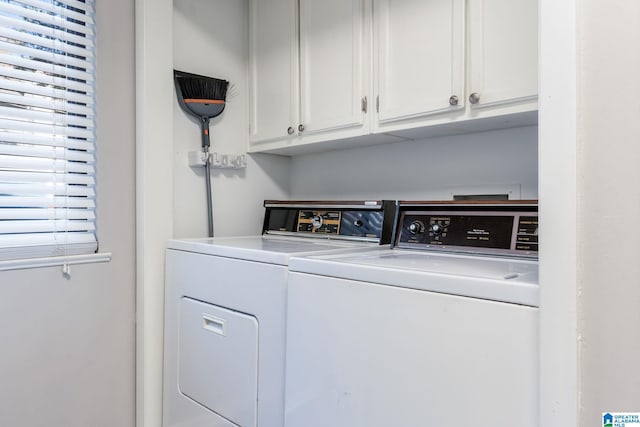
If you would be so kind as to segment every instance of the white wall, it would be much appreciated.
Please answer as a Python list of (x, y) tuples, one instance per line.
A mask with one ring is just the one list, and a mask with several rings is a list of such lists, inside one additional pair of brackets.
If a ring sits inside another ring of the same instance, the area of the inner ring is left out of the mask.
[(428, 200), (451, 199), (453, 194), (485, 194), (508, 193), (511, 199), (537, 198), (537, 126), (435, 138), (300, 156), (291, 159), (291, 198), (342, 199), (382, 198), (412, 200)]
[[(231, 84), (224, 113), (210, 121), (211, 151), (227, 154), (245, 154), (248, 140), (248, 2), (244, 0), (174, 0), (173, 33), (174, 67), (180, 70), (228, 80)], [(212, 183), (214, 222), (215, 236), (260, 234), (264, 212), (262, 201), (267, 198), (277, 199), (286, 198), (289, 182), (288, 165), (290, 160), (282, 156), (261, 155), (250, 155), (246, 169), (236, 170), (212, 169)], [(174, 185), (174, 237), (203, 237), (207, 236), (206, 197), (203, 168), (192, 168), (188, 166), (188, 151), (201, 150), (200, 124), (179, 108), (178, 102), (175, 98), (173, 103), (174, 117), (174, 158), (173, 163)]]
[(134, 124), (134, 97), (133, 0), (113, 0), (109, 2), (97, 2), (98, 30), (97, 143), (98, 220), (100, 251), (112, 253), (113, 257), (110, 263), (71, 266), (71, 278), (65, 280), (59, 267), (0, 272), (0, 426), (36, 427), (62, 426), (67, 427), (133, 427), (135, 420), (135, 308), (134, 171), (135, 153)]
[(640, 35), (636, 24), (640, 16), (640, 4), (619, 0), (612, 2), (565, 0), (541, 0), (541, 17), (540, 189), (541, 225), (541, 356), (542, 360), (541, 425), (566, 426), (583, 426), (602, 425), (602, 412), (637, 412), (640, 393), (640, 336), (638, 329), (640, 322), (640, 269), (638, 244), (640, 230), (635, 224), (640, 215), (640, 174), (637, 164), (640, 153), (638, 144), (640, 105), (640, 53), (635, 42)]
[(167, 240), (173, 236), (173, 202), (172, 145), (173, 113), (172, 66), (173, 62), (172, 41), (172, 0), (135, 0), (136, 66), (136, 239), (137, 248), (136, 307), (136, 427), (160, 427), (162, 419), (162, 370), (164, 295), (164, 254)]
[(640, 50), (636, 42), (640, 39), (640, 3), (621, 0), (605, 2), (591, 0), (578, 3), (578, 50), (580, 54), (578, 62), (578, 136), (579, 216), (577, 245), (579, 253), (579, 303), (578, 320), (580, 331), (580, 426), (599, 425), (603, 411), (640, 411), (640, 256), (640, 228), (637, 223), (640, 216), (640, 119)]
[(576, 228), (577, 214), (576, 118), (577, 101), (576, 86), (576, 19), (575, 8), (577, 0), (540, 0), (539, 111), (539, 232), (540, 246), (539, 259), (540, 273), (540, 426), (578, 426), (578, 396), (579, 392), (577, 338), (579, 333), (577, 323), (577, 263)]

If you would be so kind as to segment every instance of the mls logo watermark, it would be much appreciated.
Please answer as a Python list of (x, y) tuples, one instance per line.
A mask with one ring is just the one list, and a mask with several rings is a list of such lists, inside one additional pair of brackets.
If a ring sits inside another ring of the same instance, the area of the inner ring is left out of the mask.
[(640, 427), (640, 413), (619, 413), (607, 412), (602, 414), (602, 427)]

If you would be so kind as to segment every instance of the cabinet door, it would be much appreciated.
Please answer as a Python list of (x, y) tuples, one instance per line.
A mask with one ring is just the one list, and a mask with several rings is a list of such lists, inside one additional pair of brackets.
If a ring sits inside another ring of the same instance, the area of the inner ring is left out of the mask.
[(366, 89), (363, 73), (364, 43), (364, 9), (363, 0), (300, 0), (300, 106), (302, 135), (361, 126), (365, 123), (361, 100)]
[(470, 78), (469, 95), (477, 93), (476, 102), (471, 104), (472, 108), (509, 103), (535, 100), (537, 96), (538, 44), (538, 0), (474, 0), (469, 2)]
[(250, 100), (251, 112), (250, 139), (252, 143), (281, 139), (295, 134), (298, 120), (298, 90), (297, 15), (296, 0), (252, 0), (250, 12)]
[(391, 122), (408, 119), (464, 108), (464, 0), (374, 0), (374, 69), (378, 102), (378, 118), (380, 123)]

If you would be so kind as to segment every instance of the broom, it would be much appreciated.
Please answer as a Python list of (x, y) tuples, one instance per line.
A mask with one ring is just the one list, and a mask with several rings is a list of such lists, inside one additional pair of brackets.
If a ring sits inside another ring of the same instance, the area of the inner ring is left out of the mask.
[(186, 113), (195, 117), (200, 121), (202, 141), (201, 145), (205, 158), (205, 174), (207, 198), (208, 222), (208, 236), (213, 238), (213, 213), (211, 187), (209, 152), (210, 142), (209, 130), (210, 126), (210, 119), (216, 117), (222, 113), (225, 107), (225, 101), (229, 82), (225, 80), (174, 70), (174, 78), (179, 104)]

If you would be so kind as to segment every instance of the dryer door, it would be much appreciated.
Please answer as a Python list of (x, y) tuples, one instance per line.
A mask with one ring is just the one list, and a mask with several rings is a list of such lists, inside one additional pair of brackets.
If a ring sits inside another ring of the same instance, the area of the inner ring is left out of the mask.
[(258, 321), (254, 317), (214, 305), (183, 297), (180, 303), (179, 350), (178, 355), (178, 379), (180, 391), (188, 397), (228, 420), (243, 427), (256, 426), (257, 396)]

